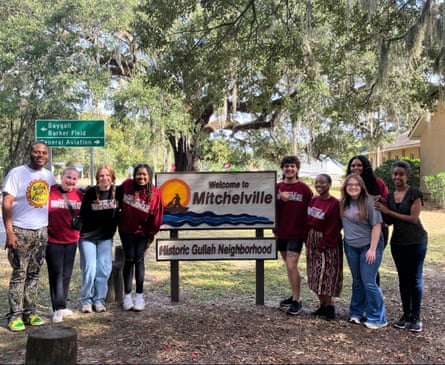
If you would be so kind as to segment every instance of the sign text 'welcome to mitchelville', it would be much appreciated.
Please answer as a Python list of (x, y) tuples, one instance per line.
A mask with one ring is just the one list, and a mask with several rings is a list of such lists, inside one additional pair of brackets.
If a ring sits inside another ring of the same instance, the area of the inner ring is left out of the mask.
[(257, 172), (187, 173), (156, 173), (156, 185), (160, 189), (165, 212), (161, 229), (222, 229), (233, 228), (240, 229), (245, 228), (254, 229), (258, 228), (271, 229), (275, 227), (276, 183), (276, 171), (263, 171)]

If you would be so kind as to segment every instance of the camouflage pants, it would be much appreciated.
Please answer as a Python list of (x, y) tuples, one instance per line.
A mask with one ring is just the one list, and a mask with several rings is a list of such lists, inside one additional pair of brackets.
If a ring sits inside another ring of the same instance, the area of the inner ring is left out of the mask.
[(10, 321), (22, 317), (26, 318), (31, 314), (35, 313), (36, 302), (38, 288), (40, 269), (44, 261), (45, 254), (48, 236), (47, 233), (47, 227), (35, 230), (24, 229), (13, 226), (14, 233), (16, 234), (19, 244), (15, 249), (8, 248), (8, 258), (13, 270), (10, 280), (8, 297), (10, 308), (10, 312), (8, 316)]

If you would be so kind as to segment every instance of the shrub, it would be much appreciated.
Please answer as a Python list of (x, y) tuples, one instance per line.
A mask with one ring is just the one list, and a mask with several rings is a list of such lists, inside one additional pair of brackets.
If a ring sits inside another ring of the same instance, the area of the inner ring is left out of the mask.
[(441, 172), (436, 175), (428, 176), (424, 176), (424, 181), (431, 195), (431, 200), (437, 203), (442, 207), (445, 207), (445, 172)]
[[(375, 173), (378, 177), (382, 178), (390, 191), (394, 191), (395, 187), (393, 181), (392, 182), (391, 166), (396, 160), (393, 159), (385, 161), (382, 165), (375, 169)], [(412, 172), (407, 181), (408, 185), (418, 187), (420, 186), (420, 159), (410, 159), (405, 157), (401, 159), (410, 164)]]

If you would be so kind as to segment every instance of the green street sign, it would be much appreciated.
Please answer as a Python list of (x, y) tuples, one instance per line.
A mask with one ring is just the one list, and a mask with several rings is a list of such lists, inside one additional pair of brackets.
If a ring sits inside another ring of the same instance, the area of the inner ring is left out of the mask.
[(105, 143), (105, 128), (103, 120), (36, 120), (35, 125), (35, 131), (36, 141), (42, 141), (48, 144), (49, 147), (104, 147)]

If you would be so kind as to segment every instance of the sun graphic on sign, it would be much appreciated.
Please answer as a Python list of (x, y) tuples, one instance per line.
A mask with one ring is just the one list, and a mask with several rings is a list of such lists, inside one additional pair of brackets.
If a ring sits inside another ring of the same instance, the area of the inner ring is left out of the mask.
[(190, 189), (187, 183), (180, 179), (175, 178), (168, 180), (161, 185), (160, 190), (162, 199), (162, 203), (164, 207), (169, 208), (177, 208), (186, 207), (190, 200)]

